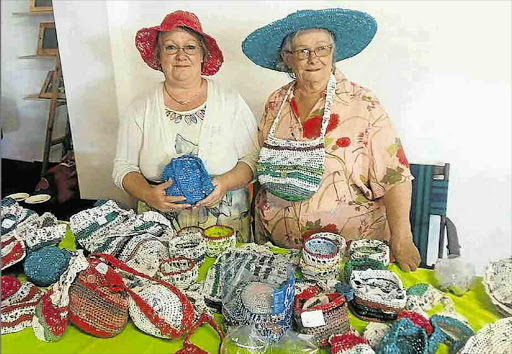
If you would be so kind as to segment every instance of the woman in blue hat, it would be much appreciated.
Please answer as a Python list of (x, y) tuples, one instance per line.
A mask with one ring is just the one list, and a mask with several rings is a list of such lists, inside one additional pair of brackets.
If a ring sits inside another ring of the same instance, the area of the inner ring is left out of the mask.
[(415, 270), (421, 259), (413, 242), (409, 218), (412, 176), (402, 145), (389, 117), (373, 93), (348, 79), (334, 67), (336, 62), (357, 55), (371, 42), (377, 27), (375, 20), (364, 12), (341, 9), (299, 11), (254, 31), (243, 41), (242, 50), (255, 64), (276, 71), (287, 72), (294, 80), (271, 94), (267, 101), (259, 126), (259, 141), (262, 147), (258, 163), (258, 179), (262, 187), (256, 195), (256, 240), (261, 243), (270, 240), (281, 247), (300, 248), (305, 238), (318, 231), (328, 231), (341, 234), (348, 240), (364, 238), (380, 239), (389, 243), (392, 252), (403, 271)]

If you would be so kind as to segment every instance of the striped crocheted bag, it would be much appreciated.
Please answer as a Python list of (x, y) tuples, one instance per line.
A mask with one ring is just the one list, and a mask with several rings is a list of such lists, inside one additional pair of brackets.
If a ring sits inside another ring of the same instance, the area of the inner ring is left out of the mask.
[(329, 121), (332, 101), (336, 86), (335, 78), (332, 74), (328, 83), (326, 100), (320, 136), (312, 140), (301, 141), (280, 139), (275, 137), (275, 131), (277, 127), (283, 106), (291, 92), (293, 85), (289, 89), (269, 132), (268, 136), (261, 149), (257, 167), (258, 181), (271, 193), (288, 201), (301, 201), (309, 199), (318, 189), (321, 183), (324, 170), (325, 154), (325, 144), (324, 139)]

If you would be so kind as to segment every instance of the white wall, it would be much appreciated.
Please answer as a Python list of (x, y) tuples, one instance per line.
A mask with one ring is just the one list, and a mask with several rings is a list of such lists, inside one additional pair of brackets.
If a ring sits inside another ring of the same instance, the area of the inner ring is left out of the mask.
[(365, 11), (373, 15), (380, 24), (375, 39), (362, 54), (337, 64), (348, 78), (372, 89), (387, 109), (401, 135), (410, 161), (422, 163), (446, 161), (452, 164), (448, 213), (458, 227), (463, 255), (471, 259), (480, 271), (489, 260), (511, 254), (511, 167), (510, 163), (511, 73), (511, 3), (483, 1), (430, 2), (378, 1), (365, 2), (345, 1), (300, 2), (180, 1), (56, 1), (54, 5), (79, 172), (82, 196), (92, 198), (120, 196), (110, 179), (118, 118), (133, 98), (162, 78), (161, 74), (150, 69), (144, 64), (134, 45), (134, 35), (138, 29), (159, 24), (166, 13), (179, 9), (192, 11), (198, 15), (207, 33), (216, 38), (225, 55), (225, 63), (215, 78), (238, 89), (246, 99), (256, 115), (260, 115), (265, 99), (271, 91), (288, 81), (287, 76), (254, 66), (241, 52), (240, 43), (253, 30), (298, 9), (342, 7)]
[[(36, 54), (40, 22), (53, 22), (53, 16), (49, 15), (26, 17), (13, 16), (12, 12), (29, 12), (29, 1), (1, 1), (1, 108), (0, 113), (4, 137), (1, 142), (2, 158), (6, 158), (27, 161), (41, 161), (44, 148), (45, 130), (48, 117), (49, 101), (31, 101), (22, 99), (27, 95), (39, 93), (49, 70), (53, 70), (55, 66), (54, 61), (49, 59), (30, 59), (26, 60), (18, 59), (19, 56)], [(58, 108), (54, 129), (53, 138), (62, 136), (65, 132), (66, 106)], [(50, 160), (56, 162), (60, 161), (62, 149), (62, 145), (52, 146), (50, 154)]]

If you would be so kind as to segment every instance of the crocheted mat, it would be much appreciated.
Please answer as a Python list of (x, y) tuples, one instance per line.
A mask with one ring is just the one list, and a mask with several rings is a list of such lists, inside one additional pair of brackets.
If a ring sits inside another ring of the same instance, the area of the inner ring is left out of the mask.
[[(68, 326), (66, 331), (60, 341), (53, 343), (46, 343), (38, 340), (34, 335), (32, 328), (28, 328), (16, 333), (3, 335), (1, 342), (1, 353), (8, 353), (96, 353), (100, 352), (109, 353), (171, 353), (181, 348), (182, 340), (167, 341), (147, 335), (135, 328), (130, 321), (125, 329), (116, 337), (106, 339), (93, 337), (82, 332), (72, 325)], [(448, 294), (453, 300), (457, 312), (467, 318), (475, 332), (489, 323), (493, 323), (499, 318), (495, 311), (494, 306), (486, 294), (481, 277), (478, 277), (472, 289), (461, 297)], [(405, 288), (418, 283), (424, 283), (435, 284), (433, 271), (421, 269), (413, 273), (402, 273), (397, 265), (391, 264), (388, 269), (399, 275)], [(219, 340), (217, 335), (209, 326), (199, 328), (191, 338), (192, 342), (211, 353), (217, 352)], [(215, 260), (207, 257), (199, 270), (198, 281), (202, 281), (205, 277), (208, 270)], [(349, 314), (351, 325), (358, 331), (362, 333), (366, 323)], [(69, 231), (65, 238), (60, 245), (71, 250), (74, 242), (74, 237)], [(442, 305), (438, 305), (427, 313), (432, 314), (443, 310)], [(442, 344), (436, 353), (447, 353), (447, 348)], [(215, 320), (220, 323), (221, 315), (216, 315)], [(321, 353), (328, 353), (322, 349)], [(20, 276), (20, 280), (25, 280)]]

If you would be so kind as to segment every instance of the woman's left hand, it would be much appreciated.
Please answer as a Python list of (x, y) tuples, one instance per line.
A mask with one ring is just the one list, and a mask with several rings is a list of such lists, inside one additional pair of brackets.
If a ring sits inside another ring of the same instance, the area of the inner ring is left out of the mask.
[(220, 203), (223, 198), (227, 192), (226, 184), (222, 176), (212, 178), (212, 183), (215, 187), (214, 191), (204, 199), (196, 203), (195, 207), (203, 206), (209, 208), (213, 207)]

